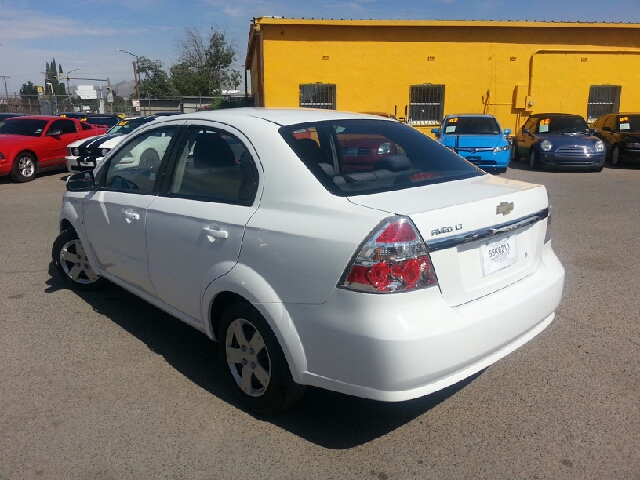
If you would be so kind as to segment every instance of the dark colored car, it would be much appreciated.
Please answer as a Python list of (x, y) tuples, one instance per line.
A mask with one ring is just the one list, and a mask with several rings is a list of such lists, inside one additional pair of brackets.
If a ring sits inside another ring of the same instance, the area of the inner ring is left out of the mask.
[(6, 119), (11, 118), (22, 116), (26, 116), (26, 114), (18, 113), (0, 113), (0, 122)]
[(67, 118), (75, 118), (90, 124), (95, 125), (106, 125), (107, 127), (111, 127), (115, 125), (122, 120), (124, 116), (120, 114), (91, 114), (83, 112), (64, 112), (60, 114), (60, 117)]
[(625, 162), (640, 162), (640, 113), (626, 113), (622, 114), (607, 114), (597, 119), (592, 125), (599, 131), (595, 135), (602, 140), (606, 147), (608, 159), (613, 167), (618, 167)]
[(602, 140), (594, 136), (584, 118), (578, 115), (553, 113), (532, 114), (512, 142), (512, 158), (518, 160), (523, 157), (527, 159), (531, 168), (551, 168), (580, 169), (596, 171), (601, 171), (605, 161), (605, 146)]

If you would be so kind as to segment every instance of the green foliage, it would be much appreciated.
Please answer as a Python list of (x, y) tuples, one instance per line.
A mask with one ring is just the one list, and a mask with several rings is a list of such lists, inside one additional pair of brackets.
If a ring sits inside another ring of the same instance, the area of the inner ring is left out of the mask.
[(158, 60), (153, 61), (143, 56), (137, 58), (137, 65), (138, 73), (141, 77), (140, 86), (140, 92), (141, 98), (162, 98), (173, 95), (174, 91), (170, 77), (162, 68), (162, 62)]
[(193, 95), (214, 96), (219, 95), (222, 88), (232, 86), (234, 87), (241, 83), (241, 76), (239, 72), (231, 71), (230, 67), (236, 56), (234, 49), (225, 39), (225, 34), (212, 28), (206, 39), (197, 31), (186, 28), (185, 36), (177, 41), (179, 56), (177, 63), (171, 67), (170, 71), (173, 84), (178, 93), (182, 95)]
[(46, 62), (46, 66), (45, 71), (46, 82), (51, 84), (51, 86), (44, 84), (45, 90), (45, 94), (50, 94), (53, 92), (54, 95), (66, 95), (66, 91), (64, 83), (61, 82), (62, 66), (58, 66), (54, 58), (51, 63)]
[(20, 93), (21, 97), (26, 98), (27, 96), (38, 95), (38, 91), (35, 85), (30, 81), (26, 82), (28, 83), (24, 83), (20, 89)]

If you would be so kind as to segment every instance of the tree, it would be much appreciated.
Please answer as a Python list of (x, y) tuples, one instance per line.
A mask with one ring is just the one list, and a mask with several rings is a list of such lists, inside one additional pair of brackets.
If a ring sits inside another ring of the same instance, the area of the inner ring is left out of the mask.
[(55, 95), (66, 95), (65, 85), (59, 81), (63, 72), (61, 64), (59, 67), (56, 63), (55, 58), (53, 58), (51, 63), (46, 62), (45, 72), (46, 82), (51, 84), (51, 87), (47, 88), (47, 85), (45, 85), (45, 94), (53, 93)]
[(236, 86), (240, 83), (241, 79), (240, 73), (229, 69), (236, 56), (233, 46), (227, 43), (224, 33), (212, 28), (205, 40), (199, 31), (186, 28), (184, 37), (178, 40), (176, 44), (179, 55), (177, 63), (171, 67), (170, 71), (173, 84), (178, 92), (182, 95), (193, 95), (218, 96), (223, 87)]
[(20, 89), (20, 94), (23, 99), (26, 99), (26, 97), (31, 96), (37, 96), (39, 92), (38, 91), (35, 85), (30, 81), (26, 82), (28, 83), (24, 83)]
[(140, 94), (142, 98), (160, 98), (172, 95), (174, 91), (169, 75), (162, 68), (162, 62), (158, 60), (153, 61), (143, 56), (137, 58), (137, 67), (139, 75), (143, 77), (140, 82)]

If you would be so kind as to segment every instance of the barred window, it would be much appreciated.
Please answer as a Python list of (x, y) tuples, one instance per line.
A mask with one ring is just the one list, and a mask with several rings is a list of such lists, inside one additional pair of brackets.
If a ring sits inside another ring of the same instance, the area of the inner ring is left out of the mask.
[(621, 86), (611, 85), (594, 85), (590, 87), (588, 103), (587, 122), (592, 122), (603, 115), (611, 113), (619, 113)]
[(425, 85), (414, 85), (410, 87), (409, 113), (408, 118), (409, 122), (415, 125), (439, 125), (443, 119), (445, 85), (435, 85), (427, 84)]
[(314, 84), (300, 84), (300, 107), (336, 110), (336, 84), (327, 84), (318, 83)]

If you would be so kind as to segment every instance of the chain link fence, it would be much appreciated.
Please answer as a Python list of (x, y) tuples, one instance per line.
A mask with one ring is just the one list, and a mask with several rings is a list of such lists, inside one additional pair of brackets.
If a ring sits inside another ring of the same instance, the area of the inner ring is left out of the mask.
[[(253, 106), (253, 99), (242, 95), (228, 96), (210, 97), (198, 96), (170, 97), (162, 99), (140, 99), (138, 107), (134, 106), (132, 100), (115, 97), (115, 103), (105, 103), (104, 113), (119, 113), (128, 116), (149, 115), (167, 111), (185, 113), (190, 113), (203, 110), (244, 106)], [(0, 113), (18, 113), (34, 115), (59, 115), (60, 113), (78, 111), (99, 112), (99, 100), (81, 100), (76, 97), (44, 95), (15, 95), (11, 96), (0, 96)]]

